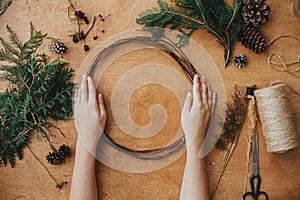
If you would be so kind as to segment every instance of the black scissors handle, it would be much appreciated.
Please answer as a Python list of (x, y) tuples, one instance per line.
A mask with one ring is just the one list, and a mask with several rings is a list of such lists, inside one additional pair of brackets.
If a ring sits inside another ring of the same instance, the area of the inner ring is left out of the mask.
[[(261, 178), (258, 174), (256, 175), (252, 174), (250, 178), (250, 182), (251, 192), (247, 192), (242, 196), (242, 200), (246, 200), (247, 195), (252, 197), (252, 200), (258, 200), (259, 196), (261, 196), (261, 195), (265, 197), (265, 200), (268, 200), (268, 196), (266, 192), (260, 191)], [(254, 182), (256, 179), (256, 187), (254, 187)]]

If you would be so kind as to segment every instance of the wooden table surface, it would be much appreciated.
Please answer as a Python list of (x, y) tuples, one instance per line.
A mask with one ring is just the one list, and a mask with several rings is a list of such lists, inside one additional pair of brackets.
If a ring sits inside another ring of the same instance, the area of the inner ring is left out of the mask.
[[(137, 139), (123, 133), (114, 120), (110, 106), (110, 99), (115, 85), (122, 75), (139, 64), (151, 62), (154, 57), (163, 60), (163, 55), (156, 52), (142, 50), (134, 52), (132, 57), (121, 57), (106, 70), (100, 82), (99, 87), (104, 94), (108, 110), (108, 119), (107, 130), (116, 141), (131, 148), (140, 149), (159, 147), (165, 145), (169, 142), (169, 138), (180, 124), (180, 106), (174, 94), (160, 85), (151, 84), (139, 88), (135, 91), (130, 99), (130, 113), (133, 120), (141, 126), (145, 126), (150, 120), (147, 114), (148, 110), (152, 104), (159, 103), (164, 106), (170, 119), (167, 120), (161, 133), (150, 139)], [(50, 149), (47, 144), (32, 137), (29, 145), (32, 150), (58, 181), (66, 181), (70, 183), (61, 189), (56, 189), (53, 181), (26, 147), (24, 151), (24, 160), (16, 160), (16, 168), (0, 167), (0, 200), (5, 199), (68, 199), (74, 161), (74, 156), (71, 157), (62, 165), (53, 166), (47, 163), (45, 156)], [(74, 81), (80, 75), (81, 65), (90, 52), (83, 52), (83, 43), (77, 44), (73, 43), (67, 31), (76, 30), (76, 26), (70, 22), (64, 9), (65, 1), (53, 0), (14, 0), (5, 13), (0, 16), (0, 36), (8, 40), (5, 25), (9, 24), (23, 42), (28, 38), (29, 21), (31, 21), (36, 29), (62, 40), (68, 45), (70, 51), (63, 57), (75, 70)], [(150, 172), (140, 173), (131, 173), (111, 168), (98, 162), (97, 167), (98, 186), (101, 199), (178, 199), (182, 180), (184, 166), (186, 158), (184, 154), (164, 168)], [(266, 87), (276, 80), (281, 80), (296, 90), (300, 92), (299, 78), (283, 72), (277, 72), (271, 69), (264, 54), (256, 54), (237, 43), (235, 53), (243, 53), (248, 56), (249, 64), (244, 69), (237, 69), (231, 64), (224, 70), (223, 65), (223, 48), (205, 31), (196, 31), (191, 37), (196, 41), (207, 51), (215, 63), (220, 74), (222, 76), (227, 98), (229, 99), (233, 91), (233, 84), (237, 83), (243, 91), (246, 83), (254, 83), (260, 88)], [(262, 179), (261, 189), (267, 192), (271, 200), (293, 200), (300, 199), (300, 148), (281, 154), (267, 153), (259, 121), (258, 130), (260, 141), (260, 172)], [(97, 26), (99, 30), (105, 29), (105, 33), (99, 33), (99, 38), (94, 41), (91, 34), (86, 40), (92, 50), (101, 42), (121, 32), (141, 27), (134, 22), (140, 11), (156, 6), (156, 1), (120, 0), (93, 0), (74, 1), (76, 8), (86, 12), (89, 18), (96, 14), (111, 15), (105, 22)], [(247, 125), (245, 125), (237, 146), (215, 196), (215, 200), (232, 199), (241, 199), (245, 178), (247, 142), (246, 143)], [(268, 24), (262, 28), (268, 41), (280, 35), (292, 35), (300, 38), (300, 19), (295, 16), (292, 11), (293, 0), (273, 0), (268, 2), (272, 10)], [(56, 122), (66, 135), (67, 139), (58, 134), (54, 141), (57, 146), (63, 143), (69, 145), (74, 155), (77, 134), (72, 120)], [(208, 164), (209, 182), (211, 189), (215, 183), (220, 168), (224, 153), (213, 149), (208, 156)], [(289, 40), (284, 40), (275, 47), (288, 61), (297, 60), (300, 44)], [(299, 137), (300, 131), (300, 97), (289, 91), (288, 95), (295, 118), (295, 123)], [(175, 70), (179, 67), (171, 60), (164, 63), (172, 66)], [(1, 83), (1, 90), (5, 88), (5, 83)], [(165, 77), (166, 81), (173, 77)], [(45, 48), (46, 53), (50, 54)]]

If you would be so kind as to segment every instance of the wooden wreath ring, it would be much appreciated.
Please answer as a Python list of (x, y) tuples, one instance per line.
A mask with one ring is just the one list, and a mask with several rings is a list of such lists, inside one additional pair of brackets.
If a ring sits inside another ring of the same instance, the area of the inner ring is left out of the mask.
[[(131, 43), (135, 43), (148, 45), (156, 48), (166, 53), (171, 57), (178, 63), (185, 73), (190, 81), (192, 82), (194, 75), (198, 73), (185, 54), (183, 53), (181, 49), (176, 46), (170, 39), (164, 37), (160, 38), (151, 37), (145, 36), (137, 36), (131, 37), (121, 39), (117, 41), (105, 48), (100, 52), (96, 56), (87, 74), (92, 77), (100, 61), (115, 48), (125, 44)], [(108, 143), (112, 146), (114, 145), (119, 148), (123, 151), (138, 158), (148, 160), (157, 160), (161, 158), (179, 150), (185, 146), (185, 137), (183, 136), (173, 143), (167, 146), (161, 148), (148, 150), (136, 150), (125, 147), (117, 143), (106, 133), (104, 133), (110, 143)]]

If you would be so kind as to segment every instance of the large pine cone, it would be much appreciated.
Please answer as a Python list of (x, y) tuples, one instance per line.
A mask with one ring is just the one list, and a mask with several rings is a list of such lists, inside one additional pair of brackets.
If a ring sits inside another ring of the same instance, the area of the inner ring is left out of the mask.
[(249, 24), (255, 27), (258, 27), (268, 21), (268, 18), (271, 11), (270, 7), (267, 5), (265, 0), (247, 0), (244, 5), (242, 9), (242, 15), (245, 23), (248, 24)]
[(248, 25), (244, 27), (240, 30), (238, 40), (241, 41), (242, 44), (253, 51), (257, 52), (258, 53), (263, 52), (267, 49), (268, 45), (263, 35), (259, 29)]

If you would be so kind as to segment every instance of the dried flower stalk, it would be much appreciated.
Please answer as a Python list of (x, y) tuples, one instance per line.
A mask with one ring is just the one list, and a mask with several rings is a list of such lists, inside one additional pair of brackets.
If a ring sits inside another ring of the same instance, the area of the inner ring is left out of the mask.
[(253, 96), (248, 96), (247, 98), (249, 99), (248, 108), (248, 112), (247, 116), (249, 120), (249, 122), (248, 133), (246, 137), (247, 139), (247, 155), (246, 172), (246, 176), (244, 184), (244, 193), (246, 192), (247, 186), (247, 181), (249, 177), (249, 172), (250, 156), (252, 141), (253, 136), (256, 130), (257, 114), (256, 108), (256, 104), (255, 97)]
[(238, 88), (236, 84), (234, 87), (234, 93), (232, 96), (232, 101), (227, 103), (227, 106), (226, 115), (223, 128), (218, 141), (216, 145), (216, 148), (222, 150), (226, 150), (226, 153), (224, 157), (217, 181), (214, 187), (213, 191), (211, 195), (211, 199), (214, 199), (214, 196), (216, 192), (218, 186), (224, 173), (230, 159), (237, 144), (241, 130), (245, 120), (247, 111), (246, 103), (244, 99), (244, 96)]

